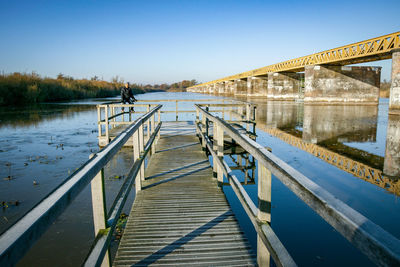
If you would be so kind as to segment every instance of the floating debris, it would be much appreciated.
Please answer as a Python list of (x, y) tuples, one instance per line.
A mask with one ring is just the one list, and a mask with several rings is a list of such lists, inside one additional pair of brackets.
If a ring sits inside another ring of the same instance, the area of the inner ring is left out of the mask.
[(5, 180), (9, 181), (15, 179), (10, 175), (2, 179)]
[(108, 180), (119, 180), (125, 177), (125, 175), (120, 175), (122, 176), (118, 175), (116, 175), (114, 176), (108, 177)]
[(128, 215), (122, 212), (117, 222), (114, 235), (115, 240), (120, 240), (121, 238), (126, 225), (128, 217)]
[(35, 186), (40, 184), (36, 181), (34, 180), (33, 180), (33, 185)]
[(3, 201), (1, 203), (0, 201), (0, 205), (3, 209), (7, 209), (8, 207), (8, 206), (7, 202)]
[(7, 162), (5, 165), (5, 166), (10, 167), (12, 164), (13, 163)]
[(25, 162), (24, 165), (24, 166), (28, 166), (29, 164)]

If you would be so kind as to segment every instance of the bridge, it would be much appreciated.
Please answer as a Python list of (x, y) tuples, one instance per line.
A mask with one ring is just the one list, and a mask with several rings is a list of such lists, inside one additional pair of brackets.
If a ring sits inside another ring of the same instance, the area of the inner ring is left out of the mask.
[[(271, 174), (278, 179), (302, 201), (377, 265), (386, 266), (398, 266), (400, 262), (400, 241), (380, 227), (338, 199), (256, 142), (256, 136), (253, 131), (255, 115), (251, 103), (235, 103), (198, 103), (191, 112), (196, 114), (196, 120), (184, 120), (162, 121), (162, 105), (153, 103), (143, 107), (143, 115), (134, 120), (131, 111), (123, 111), (133, 106), (139, 112), (137, 105), (125, 105), (117, 107), (112, 104), (99, 105), (99, 124), (105, 131), (107, 144), (31, 210), (0, 236), (0, 266), (13, 266), (43, 234), (86, 186), (91, 185), (95, 240), (83, 266), (113, 266), (181, 265), (270, 266), (271, 260), (278, 266), (296, 266), (295, 261), (271, 227)], [(129, 145), (132, 149), (133, 163), (118, 194), (108, 211), (104, 194), (104, 167), (122, 147)], [(231, 187), (257, 233), (257, 248), (251, 247), (222, 191), (223, 185)], [(242, 161), (246, 154), (250, 155), (257, 163), (244, 166), (243, 171), (256, 169), (258, 190), (255, 204), (245, 189), (246, 181), (241, 181), (232, 170), (241, 166), (233, 166), (225, 159), (227, 154), (238, 162)], [(109, 247), (124, 205), (133, 186), (137, 193), (116, 255), (112, 263)], [(221, 113), (227, 109), (241, 114), (241, 120), (223, 119)], [(125, 125), (124, 129), (115, 129), (117, 121)]]
[(204, 83), (190, 87), (187, 91), (211, 94), (264, 97), (275, 100), (303, 100), (305, 104), (378, 104), (379, 95), (381, 67), (347, 66), (348, 65), (392, 58), (391, 88), (390, 93), (390, 113), (400, 114), (400, 31), (390, 34), (347, 45), (302, 57), (293, 59)]

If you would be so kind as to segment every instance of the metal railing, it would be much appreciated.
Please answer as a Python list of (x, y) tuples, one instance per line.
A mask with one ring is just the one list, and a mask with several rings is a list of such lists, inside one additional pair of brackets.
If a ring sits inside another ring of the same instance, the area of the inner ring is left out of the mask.
[[(154, 153), (154, 146), (161, 127), (160, 121), (156, 127), (153, 122), (148, 130), (151, 134), (146, 144), (144, 142), (143, 125), (150, 120), (154, 122), (156, 113), (161, 109), (162, 105), (158, 105), (132, 123), (104, 148), (91, 156), (91, 158), (48, 195), (44, 198), (40, 202), (0, 236), (0, 266), (14, 266), (71, 203), (86, 186), (91, 182), (95, 231), (96, 240), (85, 262), (85, 266), (98, 266), (102, 264), (106, 266), (110, 264), (108, 249), (115, 228), (125, 202), (134, 183), (137, 192), (142, 189), (141, 184), (144, 179), (144, 164), (147, 153)], [(134, 162), (108, 214), (106, 210), (105, 200), (103, 168), (131, 137), (133, 135), (133, 150)]]
[[(244, 134), (238, 132), (228, 123), (204, 110), (200, 105), (196, 105), (198, 113), (197, 126), (197, 132), (201, 138), (203, 147), (207, 148), (213, 158), (213, 168), (217, 175), (219, 183), (223, 182), (224, 175), (227, 178), (248, 216), (254, 225), (258, 235), (258, 257), (262, 257), (262, 246), (266, 247), (278, 266), (295, 266), (294, 262), (285, 248), (274, 233), (269, 224), (270, 220), (271, 191), (271, 173), (277, 178), (343, 236), (376, 264), (382, 266), (400, 266), (400, 241), (371, 221), (341, 201), (260, 145)], [(227, 135), (257, 160), (258, 164), (258, 208), (252, 201), (223, 158), (224, 135)], [(213, 140), (212, 143), (208, 133), (211, 124), (213, 129)], [(259, 264), (267, 259), (258, 258)], [(247, 119), (251, 115), (247, 113)]]

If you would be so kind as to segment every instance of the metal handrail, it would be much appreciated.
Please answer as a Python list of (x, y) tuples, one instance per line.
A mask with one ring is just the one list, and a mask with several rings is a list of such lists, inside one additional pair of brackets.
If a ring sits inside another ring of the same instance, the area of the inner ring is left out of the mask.
[(142, 116), (129, 126), (111, 142), (97, 153), (72, 174), (61, 184), (44, 198), (34, 207), (6, 231), (0, 237), (0, 266), (14, 266), (18, 261), (52, 224), (57, 218), (71, 203), (75, 198), (91, 181), (123, 146), (134, 133), (160, 109), (163, 105), (158, 105), (149, 112)]
[(263, 147), (248, 137), (238, 132), (230, 125), (221, 119), (212, 115), (196, 104), (197, 110), (208, 120), (222, 128), (232, 139), (255, 158), (258, 162), (264, 166), (303, 201), (317, 213), (343, 236), (375, 263), (382, 266), (400, 266), (400, 241), (392, 235), (346, 204), (335, 197), (330, 193), (299, 172)]

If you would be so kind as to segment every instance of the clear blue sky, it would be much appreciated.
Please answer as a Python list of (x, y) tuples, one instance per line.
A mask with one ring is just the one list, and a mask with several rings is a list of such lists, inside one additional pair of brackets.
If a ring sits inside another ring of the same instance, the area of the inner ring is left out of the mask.
[[(79, 78), (89, 78), (96, 75), (109, 81), (115, 74), (128, 81), (142, 83), (167, 83), (188, 79), (194, 79), (204, 82), (316, 52), (398, 31), (400, 30), (400, 0), (370, 1), (366, 0), (312, 1), (200, 1), (175, 1), (171, 0), (157, 1), (40, 1), (0, 0), (0, 70), (7, 73), (36, 71), (39, 75), (54, 77), (59, 73)], [(390, 60), (368, 64), (383, 66), (382, 79), (390, 79)]]

